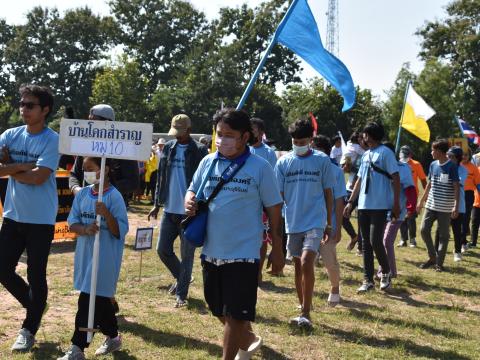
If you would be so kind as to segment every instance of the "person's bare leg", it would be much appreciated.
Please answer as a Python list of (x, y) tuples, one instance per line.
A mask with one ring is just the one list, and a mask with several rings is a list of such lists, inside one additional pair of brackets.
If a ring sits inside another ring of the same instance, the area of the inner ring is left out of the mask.
[(263, 279), (262, 273), (264, 264), (266, 257), (268, 245), (268, 243), (264, 241), (260, 249), (259, 271), (258, 278), (258, 282), (261, 283)]
[(301, 259), (297, 257), (293, 257), (295, 270), (295, 284), (297, 295), (299, 300), (299, 304), (302, 305), (303, 303), (303, 295), (302, 274)]
[(256, 339), (255, 334), (251, 331), (249, 331), (249, 326), (251, 329), (251, 325), (249, 321), (239, 320), (234, 319), (230, 317), (225, 317), (224, 335), (223, 344), (223, 360), (233, 360), (238, 352), (239, 349), (248, 350), (248, 348)]
[(303, 290), (302, 315), (310, 319), (310, 312), (312, 303), (314, 284), (315, 280), (314, 271), (314, 263), (316, 255), (316, 252), (311, 251), (303, 251), (301, 261), (302, 286)]

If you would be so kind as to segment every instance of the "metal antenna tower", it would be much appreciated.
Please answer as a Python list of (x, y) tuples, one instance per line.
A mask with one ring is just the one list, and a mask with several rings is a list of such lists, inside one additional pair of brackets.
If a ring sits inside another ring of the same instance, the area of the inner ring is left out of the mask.
[(326, 14), (327, 16), (327, 38), (326, 49), (335, 56), (339, 56), (339, 38), (338, 5), (338, 0), (328, 0), (328, 9)]

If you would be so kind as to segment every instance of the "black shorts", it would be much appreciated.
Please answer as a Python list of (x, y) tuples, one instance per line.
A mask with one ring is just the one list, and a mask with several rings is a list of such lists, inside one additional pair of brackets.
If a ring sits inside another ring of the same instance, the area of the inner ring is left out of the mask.
[(217, 317), (228, 316), (236, 320), (255, 321), (255, 311), (257, 299), (258, 276), (259, 264), (255, 263), (239, 262), (226, 264), (218, 266), (202, 260), (203, 273), (204, 293), (205, 299), (213, 315)]

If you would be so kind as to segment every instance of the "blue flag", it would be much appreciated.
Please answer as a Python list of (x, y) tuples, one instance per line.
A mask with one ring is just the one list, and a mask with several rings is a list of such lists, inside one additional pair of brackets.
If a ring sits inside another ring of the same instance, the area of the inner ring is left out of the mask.
[(310, 65), (328, 81), (340, 93), (344, 100), (342, 111), (346, 111), (353, 107), (355, 100), (355, 89), (352, 78), (348, 69), (340, 60), (326, 50), (323, 46), (319, 31), (319, 27), (309, 5), (313, 0), (295, 0), (289, 12), (280, 25), (277, 34), (277, 41), (295, 53)]

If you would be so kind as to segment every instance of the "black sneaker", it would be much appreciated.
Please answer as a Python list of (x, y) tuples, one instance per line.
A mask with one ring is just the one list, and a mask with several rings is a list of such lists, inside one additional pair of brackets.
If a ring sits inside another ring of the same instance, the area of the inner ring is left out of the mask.
[(476, 248), (477, 246), (477, 244), (475, 243), (469, 243), (469, 247), (472, 248)]
[(441, 265), (435, 265), (435, 271), (438, 272), (444, 272), (445, 270), (445, 268)]
[(431, 267), (435, 265), (435, 261), (430, 259), (426, 262), (421, 264), (420, 267), (422, 269), (426, 269)]

